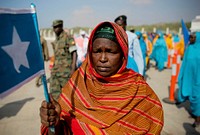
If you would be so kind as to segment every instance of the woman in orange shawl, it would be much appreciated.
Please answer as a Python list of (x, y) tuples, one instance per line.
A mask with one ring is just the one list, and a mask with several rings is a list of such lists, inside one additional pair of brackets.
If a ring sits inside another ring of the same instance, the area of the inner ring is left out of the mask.
[(76, 72), (72, 76), (68, 82), (64, 87), (57, 103), (50, 94), (50, 104), (43, 100), (40, 110), (41, 124), (42, 122), (41, 131), (41, 135), (54, 134), (48, 127), (51, 126), (55, 126), (55, 135), (61, 134), (64, 135), (72, 134), (77, 135), (112, 135), (131, 134), (138, 135), (147, 134), (149, 135), (160, 134), (163, 126), (163, 111), (162, 106), (157, 96), (141, 75), (126, 67), (128, 54), (128, 41), (126, 33), (121, 27), (114, 23), (108, 22), (102, 22), (94, 29), (90, 37), (89, 42), (87, 58)]

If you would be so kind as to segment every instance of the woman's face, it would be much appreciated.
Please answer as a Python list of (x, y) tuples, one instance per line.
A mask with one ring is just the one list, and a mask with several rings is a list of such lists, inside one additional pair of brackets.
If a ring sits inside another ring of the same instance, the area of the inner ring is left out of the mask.
[(189, 38), (190, 42), (190, 44), (194, 44), (196, 41), (196, 35), (195, 34), (191, 34)]
[(92, 50), (92, 60), (93, 66), (96, 72), (100, 75), (104, 77), (108, 77), (113, 75), (116, 74), (119, 69), (122, 65), (123, 61), (123, 54), (121, 48), (118, 44), (111, 40), (104, 38), (98, 38), (94, 40)]

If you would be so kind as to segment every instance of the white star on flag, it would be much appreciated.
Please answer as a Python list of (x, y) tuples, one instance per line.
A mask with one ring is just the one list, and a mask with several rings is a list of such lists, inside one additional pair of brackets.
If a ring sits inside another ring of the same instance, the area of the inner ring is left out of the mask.
[[(21, 65), (26, 66), (24, 67), (30, 68), (29, 65), (27, 58), (26, 53), (28, 49), (30, 42), (22, 42), (18, 33), (17, 32), (16, 28), (14, 26), (13, 28), (13, 33), (12, 44), (7, 45), (2, 47), (2, 48), (12, 59), (15, 69), (19, 74), (20, 72), (20, 70), (19, 69)], [(17, 54), (16, 52), (17, 50)]]

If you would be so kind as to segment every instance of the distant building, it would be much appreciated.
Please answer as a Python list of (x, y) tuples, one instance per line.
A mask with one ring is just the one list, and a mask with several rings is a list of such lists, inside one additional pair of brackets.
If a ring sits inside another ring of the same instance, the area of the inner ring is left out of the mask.
[(191, 32), (200, 31), (200, 15), (196, 16), (196, 18), (192, 20), (191, 25), (191, 29), (190, 27)]

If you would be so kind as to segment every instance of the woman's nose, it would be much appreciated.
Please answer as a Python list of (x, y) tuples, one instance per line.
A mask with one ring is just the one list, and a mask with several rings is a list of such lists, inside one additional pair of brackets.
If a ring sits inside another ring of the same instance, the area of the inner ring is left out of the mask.
[(101, 55), (100, 61), (102, 62), (106, 62), (107, 60), (106, 53), (103, 52)]

